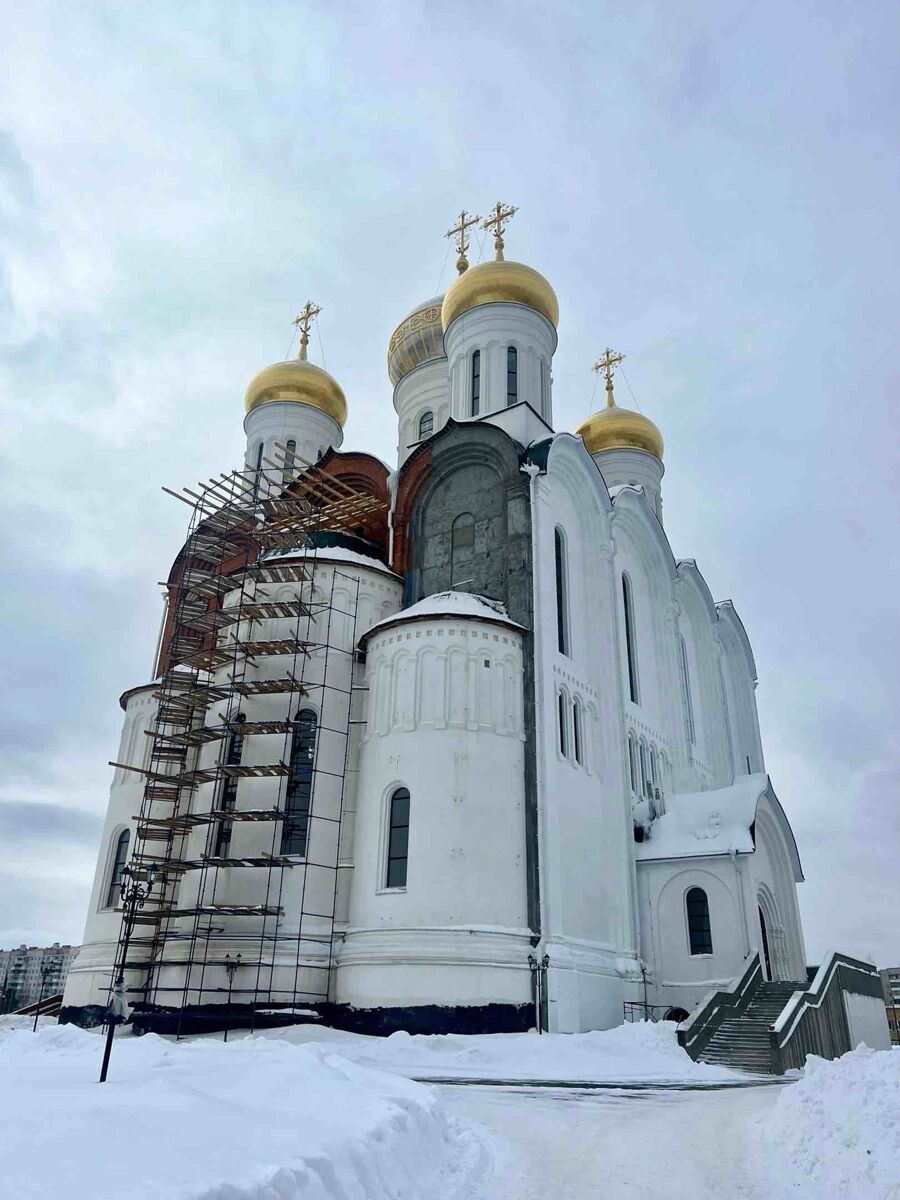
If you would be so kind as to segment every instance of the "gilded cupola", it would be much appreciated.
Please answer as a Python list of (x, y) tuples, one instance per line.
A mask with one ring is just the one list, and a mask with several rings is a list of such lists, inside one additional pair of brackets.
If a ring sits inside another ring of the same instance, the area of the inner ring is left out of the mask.
[(443, 332), (441, 321), (441, 307), (443, 296), (439, 295), (419, 305), (401, 321), (390, 338), (387, 360), (389, 378), (394, 387), (413, 370), (424, 363), (444, 357)]
[(633, 449), (644, 451), (662, 460), (664, 447), (663, 437), (657, 426), (648, 418), (638, 412), (620, 407), (615, 403), (613, 389), (613, 370), (623, 357), (607, 348), (599, 362), (594, 367), (595, 371), (604, 370), (606, 378), (606, 407), (588, 417), (575, 431), (582, 438), (587, 449), (592, 455), (610, 450)]
[(506, 221), (518, 210), (498, 203), (491, 218), (484, 222), (484, 228), (494, 230), (495, 260), (469, 268), (465, 254), (467, 244), (465, 214), (461, 214), (460, 225), (449, 231), (447, 235), (460, 234), (460, 255), (457, 266), (460, 273), (445, 295), (441, 312), (441, 321), (444, 332), (459, 315), (479, 306), (497, 303), (520, 304), (540, 313), (556, 328), (559, 320), (558, 300), (550, 283), (538, 272), (525, 264), (505, 260), (503, 233)]
[(299, 354), (298, 358), (273, 364), (260, 371), (251, 381), (246, 391), (245, 408), (248, 413), (262, 405), (279, 402), (290, 402), (308, 405), (328, 414), (342, 429), (347, 419), (347, 402), (341, 387), (328, 372), (307, 360), (310, 322), (320, 310), (308, 302), (296, 323), (301, 331)]

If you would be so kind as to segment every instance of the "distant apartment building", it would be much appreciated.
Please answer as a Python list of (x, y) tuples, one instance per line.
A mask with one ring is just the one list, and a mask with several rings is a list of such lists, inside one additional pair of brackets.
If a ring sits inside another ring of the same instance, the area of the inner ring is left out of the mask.
[(42, 992), (45, 997), (63, 992), (68, 971), (80, 947), (56, 943), (48, 947), (30, 947), (23, 945), (11, 950), (0, 950), (0, 1013), (11, 1013), (38, 1000)]
[(900, 1045), (900, 966), (883, 969), (879, 972), (881, 978), (892, 1045)]

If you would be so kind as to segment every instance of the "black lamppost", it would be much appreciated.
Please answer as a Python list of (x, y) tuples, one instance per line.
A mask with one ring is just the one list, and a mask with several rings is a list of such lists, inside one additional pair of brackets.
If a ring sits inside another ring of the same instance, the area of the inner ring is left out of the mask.
[(33, 1033), (37, 1030), (46, 985), (46, 981), (50, 974), (59, 968), (60, 963), (60, 959), (56, 958), (52, 958), (48, 961), (42, 962), (39, 969), (41, 978), (41, 982), (38, 1003), (34, 1018)]
[[(228, 981), (228, 1006), (230, 1011), (234, 976), (241, 960), (241, 955), (239, 952), (233, 960), (227, 953), (224, 961), (224, 965)], [(229, 1030), (226, 1023), (223, 1042), (227, 1042)]]
[(119, 964), (112, 995), (106, 1014), (107, 1032), (99, 1082), (106, 1082), (109, 1062), (116, 1025), (123, 1022), (127, 1016), (124, 975), (130, 941), (138, 911), (142, 909), (152, 889), (157, 872), (153, 866), (147, 868), (143, 882), (137, 879), (130, 867), (126, 866), (121, 870), (120, 885), (120, 897), (123, 908), (123, 921)]

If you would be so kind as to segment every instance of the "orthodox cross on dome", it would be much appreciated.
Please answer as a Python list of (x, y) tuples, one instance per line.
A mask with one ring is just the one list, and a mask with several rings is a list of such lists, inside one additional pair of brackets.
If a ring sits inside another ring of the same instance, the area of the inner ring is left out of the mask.
[(307, 348), (309, 340), (309, 331), (312, 322), (321, 311), (321, 307), (307, 300), (306, 304), (292, 323), (301, 331), (300, 344), (298, 358), (302, 361), (307, 361)]
[(484, 220), (483, 229), (494, 231), (495, 256), (497, 261), (503, 261), (504, 240), (503, 235), (506, 224), (518, 210), (516, 206), (504, 205), (498, 201), (494, 208), (490, 217)]
[(468, 214), (464, 208), (460, 213), (458, 223), (446, 232), (445, 237), (457, 237), (456, 245), (459, 255), (456, 266), (459, 274), (463, 274), (468, 267), (467, 251), (469, 244), (469, 228), (478, 224), (481, 219), (479, 215)]
[(600, 359), (594, 365), (592, 370), (596, 372), (604, 371), (606, 381), (605, 385), (607, 396), (607, 406), (611, 408), (614, 404), (613, 391), (613, 373), (616, 366), (624, 360), (624, 355), (613, 351), (607, 346)]

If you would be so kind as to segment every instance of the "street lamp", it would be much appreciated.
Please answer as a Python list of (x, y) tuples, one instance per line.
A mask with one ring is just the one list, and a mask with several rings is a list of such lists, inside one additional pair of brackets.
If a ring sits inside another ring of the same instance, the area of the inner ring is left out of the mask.
[[(224, 965), (228, 981), (228, 1006), (230, 1011), (234, 976), (241, 960), (241, 954), (238, 953), (235, 959), (231, 959), (230, 955), (226, 954), (224, 962)], [(228, 1036), (228, 1028), (226, 1023), (223, 1042), (227, 1042)]]
[(39, 997), (34, 1019), (33, 1032), (37, 1030), (39, 1017), (41, 1013), (42, 1004), (46, 985), (46, 981), (50, 974), (59, 968), (61, 960), (58, 958), (53, 958), (42, 963), (39, 969), (41, 978)]
[(122, 935), (120, 941), (120, 955), (117, 973), (105, 1018), (107, 1029), (104, 1052), (99, 1082), (106, 1082), (109, 1062), (116, 1025), (123, 1022), (127, 1016), (127, 1006), (125, 998), (125, 981), (124, 976), (130, 940), (138, 913), (143, 907), (150, 894), (157, 875), (156, 868), (151, 866), (144, 873), (144, 881), (138, 880), (130, 867), (126, 866), (121, 870), (120, 883), (120, 897), (123, 908)]

